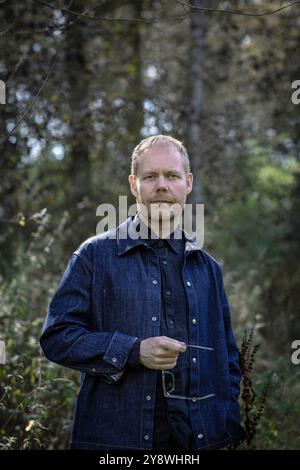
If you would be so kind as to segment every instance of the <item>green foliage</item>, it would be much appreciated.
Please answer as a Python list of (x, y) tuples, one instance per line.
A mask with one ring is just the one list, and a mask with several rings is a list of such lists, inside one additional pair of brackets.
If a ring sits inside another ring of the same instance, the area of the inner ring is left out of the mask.
[[(242, 272), (246, 272), (255, 265), (258, 269), (258, 263), (271, 258), (275, 258), (278, 253), (278, 244), (287, 233), (289, 229), (287, 222), (289, 210), (293, 203), (292, 198), (299, 164), (293, 155), (286, 156), (279, 152), (275, 153), (273, 147), (267, 144), (263, 146), (255, 138), (244, 143), (245, 160), (247, 167), (240, 170), (248, 174), (248, 184), (241, 186), (237, 193), (226, 195), (225, 204), (222, 198), (216, 204), (215, 212), (207, 223), (209, 244), (215, 250), (220, 253), (229, 269), (235, 264), (236, 254), (239, 254), (239, 277)], [(278, 146), (285, 140), (278, 140)], [(225, 226), (227, 230), (220, 230)]]
[(7, 364), (0, 367), (0, 449), (36, 449), (40, 448), (55, 449), (67, 449), (71, 424), (73, 403), (78, 391), (78, 376), (74, 372), (60, 368), (46, 360), (41, 351), (38, 341), (48, 302), (57, 284), (57, 278), (47, 271), (51, 265), (54, 272), (53, 260), (55, 260), (56, 244), (62, 238), (64, 221), (51, 234), (50, 216), (45, 216), (39, 223), (26, 253), (20, 254), (16, 262), (15, 277), (9, 282), (3, 282), (0, 291), (0, 318), (2, 327), (1, 339), (5, 341), (7, 350)]
[[(299, 394), (300, 372), (299, 367), (292, 364), (290, 358), (277, 356), (272, 362), (272, 370), (271, 387), (268, 393), (264, 412), (257, 426), (257, 431), (249, 448), (256, 449), (277, 450), (300, 449), (299, 427), (300, 423), (300, 411)], [(257, 391), (261, 394), (265, 390), (270, 379), (270, 370), (266, 369), (256, 374), (255, 385)]]
[[(0, 12), (2, 43), (0, 66), (1, 80), (8, 81), (7, 104), (1, 107), (0, 196), (0, 339), (7, 343), (7, 365), (0, 365), (0, 445), (2, 449), (39, 448), (67, 448), (71, 423), (73, 401), (79, 386), (78, 374), (52, 364), (41, 355), (38, 339), (47, 308), (69, 256), (82, 241), (95, 233), (97, 207), (101, 202), (118, 204), (118, 196), (129, 193), (127, 181), (132, 150), (141, 138), (156, 133), (166, 133), (183, 140), (190, 155), (195, 186), (201, 188), (201, 200), (205, 205), (205, 248), (222, 263), (236, 332), (241, 338), (244, 330), (254, 327), (262, 345), (256, 352), (255, 371), (245, 378), (243, 418), (252, 434), (249, 448), (270, 449), (299, 448), (299, 371), (290, 362), (290, 343), (300, 336), (299, 258), (300, 206), (299, 108), (291, 103), (291, 82), (300, 78), (299, 59), (300, 30), (297, 4), (277, 14), (256, 17), (208, 12), (192, 23), (197, 13), (175, 1), (171, 10), (169, 1), (71, 1), (75, 15), (55, 7), (35, 5), (24, 13), (24, 1), (3, 2)], [(281, 7), (283, 2), (220, 2), (219, 8), (261, 10)], [(262, 415), (250, 387), (258, 397), (263, 397), (272, 370), (274, 374)], [(76, 15), (76, 11), (109, 18), (114, 21), (97, 21)], [(253, 358), (246, 347), (243, 368), (252, 370)], [(45, 81), (56, 50), (58, 52), (55, 67)], [(195, 41), (202, 54), (192, 53)]]

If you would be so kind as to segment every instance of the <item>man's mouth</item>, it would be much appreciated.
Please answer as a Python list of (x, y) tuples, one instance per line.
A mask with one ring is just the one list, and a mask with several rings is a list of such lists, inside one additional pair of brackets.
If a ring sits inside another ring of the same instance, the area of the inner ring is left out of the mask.
[(157, 201), (152, 201), (152, 203), (166, 203), (170, 204), (174, 202), (173, 201), (159, 200)]

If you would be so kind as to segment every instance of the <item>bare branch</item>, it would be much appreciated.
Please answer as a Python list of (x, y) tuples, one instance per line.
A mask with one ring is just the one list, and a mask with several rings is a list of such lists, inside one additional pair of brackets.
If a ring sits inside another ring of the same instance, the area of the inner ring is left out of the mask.
[(23, 53), (19, 60), (14, 69), (7, 79), (6, 82), (7, 85), (11, 79), (15, 74), (22, 64), (24, 60), (24, 58), (28, 55), (29, 49), (29, 47), (27, 47), (25, 51)]
[(53, 5), (43, 0), (30, 0), (36, 3), (46, 6), (54, 10), (59, 10), (66, 13), (76, 16), (80, 16), (81, 18), (85, 18), (91, 20), (101, 21), (118, 22), (122, 21), (123, 22), (133, 22), (152, 23), (156, 22), (175, 21), (181, 21), (186, 18), (187, 15), (182, 16), (177, 16), (161, 18), (150, 19), (142, 18), (128, 18), (120, 17), (116, 18), (110, 17), (99, 17), (85, 13), (84, 12), (80, 13), (70, 9), (58, 6), (59, 5)]
[(300, 0), (298, 0), (281, 7), (274, 10), (256, 13), (252, 13), (240, 10), (228, 10), (208, 8), (196, 6), (188, 3), (182, 0), (175, 0), (176, 2), (180, 4), (184, 7), (188, 7), (192, 10), (196, 10), (206, 12), (212, 12), (230, 14), (245, 16), (261, 17), (262, 16), (271, 15), (300, 4)]
[(0, 32), (0, 36), (2, 36), (12, 29), (14, 26), (16, 22), (16, 17), (11, 24), (4, 30)]
[(47, 74), (42, 83), (35, 96), (15, 125), (11, 131), (0, 141), (0, 145), (4, 143), (13, 133), (17, 128), (28, 113), (35, 103), (40, 93), (44, 87), (48, 80), (52, 71), (53, 71), (56, 62), (57, 56), (57, 52), (56, 52), (52, 62), (48, 70)]

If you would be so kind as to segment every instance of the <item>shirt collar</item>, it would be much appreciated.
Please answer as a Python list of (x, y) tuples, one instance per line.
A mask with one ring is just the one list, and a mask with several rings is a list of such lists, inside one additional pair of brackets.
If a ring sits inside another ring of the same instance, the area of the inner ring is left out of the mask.
[(145, 242), (149, 245), (156, 245), (159, 240), (165, 240), (174, 251), (179, 255), (182, 244), (185, 244), (185, 237), (184, 232), (180, 226), (178, 225), (174, 231), (166, 238), (162, 239), (152, 231), (150, 227), (146, 225), (140, 217), (137, 212), (133, 219), (133, 224), (138, 227), (141, 232), (142, 238), (146, 233), (146, 240), (144, 237)]
[[(139, 233), (135, 229), (139, 219), (138, 212), (135, 216), (131, 216), (126, 219), (123, 223), (119, 225), (117, 229), (117, 233), (118, 255), (121, 255), (131, 249), (139, 245), (150, 246), (147, 242), (152, 240), (147, 240), (148, 232), (146, 232), (146, 237), (142, 238)], [(202, 256), (203, 261), (206, 263), (206, 258), (203, 251), (193, 238), (181, 227), (179, 225), (177, 229), (183, 231), (183, 236), (185, 243), (185, 253), (187, 254), (193, 251), (199, 251)], [(173, 233), (173, 243), (171, 240), (171, 236), (168, 242), (172, 243), (172, 248), (177, 245), (177, 249), (174, 248), (176, 252), (180, 249), (180, 242), (182, 242), (182, 239), (176, 239)], [(155, 241), (153, 238), (153, 242), (157, 241), (157, 237)], [(131, 236), (133, 233), (134, 237)]]

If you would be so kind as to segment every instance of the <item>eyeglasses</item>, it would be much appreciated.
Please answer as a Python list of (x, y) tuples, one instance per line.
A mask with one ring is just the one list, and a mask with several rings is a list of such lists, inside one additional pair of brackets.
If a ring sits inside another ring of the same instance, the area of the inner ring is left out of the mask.
[[(202, 396), (190, 397), (183, 396), (176, 393), (176, 389), (175, 378), (176, 377), (175, 373), (168, 370), (162, 370), (162, 384), (164, 396), (168, 398), (181, 399), (191, 400), (194, 402), (202, 400), (215, 396), (215, 394), (210, 394)], [(196, 348), (204, 350), (212, 351), (215, 349), (211, 348), (197, 345), (192, 345), (186, 344), (186, 347)], [(182, 354), (184, 353), (179, 353)]]

